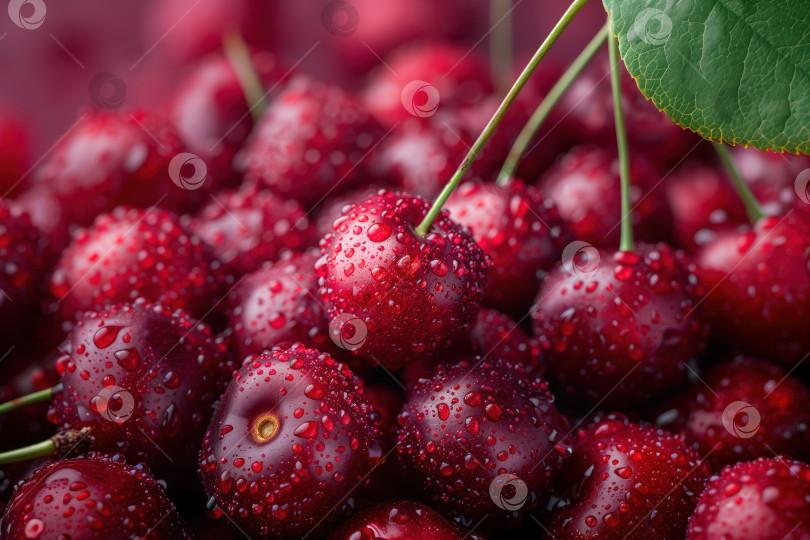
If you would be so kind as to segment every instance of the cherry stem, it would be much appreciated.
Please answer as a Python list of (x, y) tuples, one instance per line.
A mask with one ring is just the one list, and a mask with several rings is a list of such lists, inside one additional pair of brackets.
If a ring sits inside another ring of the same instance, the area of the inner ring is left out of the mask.
[(483, 147), (493, 134), (505, 114), (549, 50), (569, 24), (589, 0), (574, 0), (541, 45), (509, 91), (492, 118), (472, 146), (457, 170), (438, 196), (422, 221), (415, 229), (416, 233), (424, 237), (441, 211), (443, 205), (460, 182)]
[(50, 456), (56, 452), (56, 447), (52, 438), (44, 441), (6, 452), (0, 453), (0, 465)]
[(262, 117), (267, 107), (265, 92), (261, 80), (256, 71), (247, 45), (238, 33), (228, 32), (223, 37), (223, 48), (227, 57), (235, 71), (253, 119), (257, 121)]
[(619, 157), (620, 169), (621, 197), (621, 210), (622, 214), (621, 221), (620, 251), (634, 251), (634, 240), (632, 224), (632, 210), (629, 153), (622, 105), (619, 46), (612, 20), (608, 21), (611, 36), (609, 40), (609, 58), (611, 65), (611, 83), (613, 98), (617, 145)]
[(595, 36), (546, 95), (518, 136), (507, 157), (498, 176), (497, 184), (502, 186), (508, 183), (515, 174), (520, 161), (527, 151), (529, 146), (553, 108), (578, 76), (596, 54), (609, 35), (609, 29), (607, 23)]
[(51, 388), (31, 393), (9, 401), (4, 403), (0, 404), (0, 416), (23, 406), (49, 400), (53, 396), (53, 392), (57, 392), (61, 389), (61, 385), (57, 385)]
[(725, 145), (715, 142), (714, 147), (746, 209), (749, 218), (752, 224), (756, 223), (764, 214), (758, 201), (751, 191), (749, 186), (745, 182), (742, 177), (734, 162), (730, 151)]
[(490, 57), (491, 71), (498, 93), (503, 94), (508, 91), (514, 72), (513, 35), (512, 18), (513, 0), (490, 0), (490, 24), (492, 28), (490, 43)]

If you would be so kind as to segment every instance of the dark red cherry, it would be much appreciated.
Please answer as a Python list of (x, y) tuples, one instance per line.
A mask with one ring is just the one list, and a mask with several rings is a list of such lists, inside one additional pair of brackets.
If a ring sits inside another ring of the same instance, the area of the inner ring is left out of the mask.
[(122, 455), (109, 456), (98, 453), (92, 454), (48, 464), (19, 486), (3, 517), (0, 534), (3, 538), (51, 540), (63, 539), (78, 540), (93, 540), (101, 538), (148, 538), (158, 540), (189, 539), (190, 534), (174, 505), (166, 496), (161, 486), (144, 465), (129, 466)]
[(726, 467), (721, 474), (712, 477), (706, 489), (700, 497), (696, 511), (689, 520), (689, 529), (686, 536), (687, 540), (710, 540), (718, 538), (725, 540), (745, 540), (754, 538), (799, 539), (810, 537), (810, 465), (782, 457), (772, 458), (763, 458)]
[(223, 396), (204, 439), (200, 456), (200, 474), (216, 514), (224, 512), (249, 534), (275, 538), (298, 538), (321, 529), (330, 522), (348, 514), (354, 505), (353, 490), (382, 456), (372, 411), (357, 380), (347, 366), (338, 363), (326, 354), (299, 344), (285, 344), (265, 353), (248, 357)]
[(559, 498), (553, 508), (548, 528), (549, 536), (571, 539), (614, 539), (683, 538), (688, 522), (710, 473), (709, 468), (682, 440), (662, 430), (631, 423), (620, 415), (610, 415), (586, 428), (577, 431), (573, 454), (565, 462), (557, 480)]
[(471, 237), (444, 212), (434, 221), (428, 234), (424, 238), (414, 231), (431, 206), (426, 200), (404, 194), (382, 192), (362, 203), (349, 207), (335, 224), (334, 233), (321, 241), (322, 258), (316, 264), (321, 294), (327, 305), (330, 328), (337, 329), (344, 347), (389, 368), (400, 367), (412, 359), (451, 345), (467, 328), (477, 314), (484, 292), (488, 259)]
[(497, 359), (489, 358), (460, 363), (451, 367), (440, 367), (433, 376), (411, 389), (410, 396), (399, 418), (400, 425), (398, 453), (406, 474), (439, 509), (469, 528), (486, 517), (483, 528), (498, 526), (515, 527), (528, 515), (542, 506), (548, 498), (555, 473), (570, 450), (564, 437), (570, 427), (567, 420), (557, 411), (545, 381), (535, 374)]
[(470, 228), (477, 243), (493, 262), (489, 268), (487, 292), (484, 304), (521, 318), (526, 314), (537, 291), (544, 271), (559, 262), (563, 249), (572, 239), (567, 227), (559, 215), (553, 202), (534, 186), (525, 186), (520, 180), (513, 180), (504, 186), (474, 182), (463, 184), (449, 198), (446, 206), (451, 218), (460, 224)]
[(703, 290), (694, 274), (694, 267), (677, 251), (664, 244), (652, 245), (637, 245), (634, 252), (610, 252), (573, 244), (581, 249), (568, 249), (562, 264), (548, 274), (532, 312), (534, 328), (549, 367), (549, 376), (565, 394), (578, 400), (614, 406), (645, 403), (678, 386), (684, 377), (687, 362), (703, 350), (708, 329), (699, 310)]

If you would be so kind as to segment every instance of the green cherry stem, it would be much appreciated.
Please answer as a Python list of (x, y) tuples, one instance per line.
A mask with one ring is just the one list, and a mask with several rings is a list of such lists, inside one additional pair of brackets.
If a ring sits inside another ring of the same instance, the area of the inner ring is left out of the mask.
[(4, 403), (0, 404), (0, 415), (2, 415), (24, 406), (30, 404), (46, 401), (52, 398), (53, 394), (61, 389), (61, 385), (57, 385), (51, 388), (31, 393), (9, 401)]
[(613, 98), (616, 135), (620, 166), (621, 198), (621, 208), (622, 216), (621, 220), (620, 251), (634, 251), (634, 240), (632, 224), (632, 210), (629, 153), (621, 97), (620, 62), (619, 47), (612, 21), (608, 21), (611, 36), (609, 40), (609, 57), (611, 65), (611, 83)]
[(549, 50), (569, 24), (589, 0), (574, 0), (541, 45), (509, 91), (492, 118), (472, 146), (457, 170), (438, 196), (422, 221), (415, 229), (416, 233), (424, 237), (439, 214), (443, 205), (458, 185), (483, 147), (493, 134), (505, 114)]
[(227, 57), (235, 71), (251, 113), (256, 122), (260, 119), (267, 107), (267, 102), (262, 82), (256, 71), (247, 45), (238, 33), (226, 33), (223, 37), (223, 48)]
[(729, 176), (731, 179), (736, 190), (746, 209), (749, 218), (752, 224), (756, 223), (764, 215), (758, 201), (750, 190), (749, 186), (745, 183), (734, 162), (731, 154), (727, 146), (715, 142), (714, 147)]
[(508, 91), (514, 73), (513, 34), (512, 14), (513, 6), (513, 0), (490, 0), (490, 23), (492, 30), (490, 41), (490, 56), (491, 72), (497, 91), (502, 94)]
[(498, 185), (505, 185), (515, 174), (520, 161), (526, 152), (529, 146), (553, 108), (573, 82), (596, 54), (609, 35), (609, 28), (607, 23), (595, 36), (546, 95), (518, 136), (509, 153), (499, 174), (497, 181)]
[(56, 448), (54, 441), (49, 439), (44, 441), (10, 451), (0, 453), (0, 465), (6, 464), (43, 457), (47, 457), (55, 454)]

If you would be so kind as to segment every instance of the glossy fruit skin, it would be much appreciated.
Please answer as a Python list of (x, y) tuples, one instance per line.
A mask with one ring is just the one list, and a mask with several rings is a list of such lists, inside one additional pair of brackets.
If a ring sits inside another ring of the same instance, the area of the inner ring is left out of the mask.
[(762, 458), (725, 467), (719, 475), (713, 476), (700, 498), (695, 512), (690, 519), (687, 540), (710, 540), (716, 538), (731, 540), (744, 540), (752, 538), (798, 540), (810, 537), (810, 505), (810, 466), (800, 461), (794, 461), (784, 457)]
[[(362, 98), (367, 109), (384, 125), (389, 127), (409, 119), (418, 118), (427, 123), (435, 110), (432, 104), (441, 109), (473, 105), (492, 91), (492, 83), (489, 77), (489, 71), (478, 57), (463, 47), (447, 42), (434, 41), (407, 45), (395, 50), (386, 60), (386, 65), (380, 65), (371, 74)], [(428, 83), (438, 95), (438, 103), (434, 103), (424, 91), (410, 94), (407, 85), (415, 80)]]
[[(382, 457), (371, 408), (358, 381), (346, 365), (337, 362), (327, 355), (299, 344), (282, 344), (265, 353), (248, 357), (223, 396), (204, 439), (199, 459), (200, 475), (211, 502), (228, 515), (250, 534), (282, 538), (298, 538), (349, 512), (354, 503), (351, 491)], [(275, 416), (275, 429), (268, 440), (259, 439), (258, 422), (266, 412)]]
[[(802, 381), (775, 364), (751, 357), (739, 356), (733, 359), (709, 366), (701, 375), (702, 383), (697, 383), (680, 397), (661, 409), (656, 425), (678, 434), (701, 455), (709, 455), (706, 459), (716, 471), (724, 466), (761, 457), (770, 457), (774, 454), (787, 454), (795, 458), (805, 460), (810, 458), (810, 389)], [(738, 402), (744, 402), (736, 406), (730, 418), (734, 423), (731, 431), (724, 426), (724, 411)], [(736, 428), (739, 436), (732, 432)]]
[(744, 148), (741, 144), (731, 148), (736, 166), (742, 173), (743, 178), (751, 189), (766, 215), (783, 215), (796, 201), (796, 181), (799, 174), (810, 166), (810, 157), (803, 155), (781, 154), (770, 151), (760, 151), (752, 147)]
[(569, 268), (560, 265), (547, 275), (532, 313), (534, 330), (549, 366), (549, 377), (565, 395), (609, 406), (640, 405), (660, 396), (661, 392), (674, 388), (683, 380), (686, 369), (685, 364), (703, 350), (708, 328), (698, 307), (704, 290), (694, 274), (694, 268), (681, 253), (664, 244), (651, 245), (637, 244), (634, 252), (598, 251), (598, 267), (584, 266), (577, 259), (570, 261)]
[(249, 189), (220, 193), (187, 222), (188, 229), (198, 235), (210, 245), (218, 259), (223, 263), (225, 271), (234, 276), (242, 276), (278, 259), (285, 250), (299, 251), (310, 244), (314, 244), (313, 228), (302, 206), (296, 201), (282, 198), (267, 190)]
[(214, 297), (221, 288), (220, 263), (216, 261), (209, 247), (198, 237), (185, 229), (174, 214), (160, 209), (142, 210), (118, 206), (112, 213), (100, 215), (90, 227), (78, 231), (69, 247), (63, 252), (50, 281), (50, 292), (57, 301), (65, 319), (71, 320), (79, 312), (85, 310), (99, 310), (114, 304), (131, 301), (140, 296), (172, 308), (182, 308), (194, 315), (203, 315), (214, 305)]
[(167, 172), (170, 162), (174, 156), (184, 151), (180, 138), (168, 122), (157, 113), (141, 110), (128, 111), (87, 111), (75, 127), (56, 147), (36, 173), (34, 180), (35, 186), (47, 186), (55, 193), (69, 217), (68, 221), (87, 226), (99, 213), (108, 212), (120, 204), (145, 208), (158, 204), (176, 211), (190, 208), (202, 198), (201, 192), (182, 189), (174, 184)]
[(451, 196), (445, 206), (451, 218), (463, 226), (469, 227), (476, 242), (492, 261), (488, 275), (487, 294), (483, 303), (519, 318), (523, 317), (531, 306), (533, 296), (539, 290), (543, 272), (559, 262), (563, 249), (572, 239), (567, 227), (560, 217), (552, 200), (544, 195), (537, 187), (527, 186), (518, 180), (512, 180), (505, 186), (487, 183), (471, 182), (459, 187)]
[(94, 450), (110, 453), (123, 453), (131, 463), (143, 461), (162, 476), (194, 472), (187, 466), (198, 451), (214, 403), (226, 386), (235, 367), (225, 346), (213, 338), (208, 327), (184, 314), (139, 299), (130, 305), (121, 305), (100, 313), (86, 313), (75, 325), (61, 349), (66, 354), (56, 361), (62, 377), (63, 389), (56, 396), (48, 418), (63, 430), (90, 427)]
[(420, 358), (436, 349), (448, 347), (464, 332), (477, 314), (485, 290), (488, 259), (465, 230), (450, 219), (444, 210), (434, 222), (424, 239), (413, 231), (430, 208), (430, 203), (420, 198), (398, 193), (382, 192), (346, 210), (342, 219), (334, 222), (334, 233), (321, 240), (322, 257), (316, 264), (321, 296), (325, 300), (330, 324), (339, 317), (351, 319), (355, 333), (351, 338), (362, 340), (352, 346), (355, 353), (391, 369), (400, 367), (414, 358)]
[(383, 131), (354, 97), (337, 87), (301, 75), (294, 78), (268, 109), (248, 142), (244, 154), (238, 158), (244, 167), (247, 182), (268, 188), (286, 198), (293, 198), (308, 206), (314, 205), (328, 194), (335, 195), (357, 186), (368, 179), (366, 155), (381, 138)]
[(742, 351), (790, 364), (802, 358), (810, 347), (810, 336), (804, 323), (810, 310), (810, 275), (807, 271), (810, 258), (806, 240), (810, 237), (810, 225), (805, 214), (799, 211), (794, 211), (783, 217), (764, 217), (752, 227), (723, 234), (700, 250), (695, 257), (699, 275), (709, 293), (704, 303), (716, 335), (726, 343)]
[(468, 333), (468, 338), (473, 354), (484, 357), (491, 355), (515, 365), (521, 365), (534, 372), (545, 373), (545, 364), (541, 356), (541, 351), (536, 339), (532, 338), (509, 316), (489, 308), (482, 308), (479, 312), (478, 317)]
[(73, 540), (94, 540), (100, 538), (123, 538), (140, 537), (158, 540), (167, 540), (191, 538), (188, 530), (171, 501), (167, 498), (160, 485), (143, 464), (129, 466), (121, 454), (110, 456), (94, 452), (84, 456), (55, 462), (48, 464), (19, 486), (3, 517), (0, 539), (35, 538), (42, 540), (53, 540), (69, 538)]
[(558, 474), (558, 501), (548, 524), (549, 533), (556, 538), (579, 539), (603, 539), (626, 538), (630, 540), (683, 538), (691, 515), (710, 472), (709, 467), (680, 439), (663, 430), (631, 423), (621, 415), (608, 415), (589, 427), (577, 431), (572, 454)]
[(336, 348), (330, 338), (325, 310), (317, 291), (317, 279), (313, 267), (319, 256), (318, 251), (312, 250), (307, 252), (291, 255), (267, 267), (250, 274), (233, 289), (227, 300), (229, 326), (233, 329), (235, 344), (241, 358), (253, 353), (259, 353), (283, 342), (299, 342), (321, 350)]
[(360, 540), (383, 539), (444, 540), (484, 539), (481, 535), (471, 534), (426, 505), (411, 500), (395, 500), (378, 504), (355, 514), (329, 535), (326, 540)]
[(748, 217), (739, 197), (735, 192), (730, 179), (716, 166), (703, 164), (697, 161), (688, 161), (681, 167), (659, 187), (665, 189), (673, 218), (673, 231), (676, 244), (688, 252), (693, 253), (702, 246), (716, 238), (719, 232), (730, 230), (748, 222)]
[(347, 211), (354, 205), (362, 202), (379, 193), (381, 189), (389, 189), (382, 184), (360, 188), (332, 197), (327, 198), (317, 209), (316, 230), (316, 236), (319, 240), (334, 232), (334, 222), (339, 219), (342, 219), (344, 210)]
[[(451, 367), (440, 366), (432, 377), (410, 389), (408, 401), (399, 417), (400, 424), (398, 454), (407, 476), (437, 508), (468, 528), (488, 514), (484, 527), (516, 528), (527, 515), (542, 506), (548, 498), (554, 476), (570, 450), (564, 436), (569, 430), (568, 420), (557, 411), (545, 380), (494, 357), (459, 363)], [(505, 474), (515, 474), (526, 488), (525, 501), (515, 499), (521, 494), (495, 490), (495, 496), (514, 506), (514, 511), (495, 504), (490, 491), (497, 477)]]
[[(615, 153), (595, 146), (580, 146), (572, 149), (543, 175), (540, 186), (544, 193), (555, 202), (560, 215), (567, 224), (575, 238), (598, 247), (617, 247), (619, 243), (621, 215), (620, 182), (618, 160)], [(671, 212), (662, 186), (656, 186), (663, 175), (642, 155), (634, 155), (631, 164), (631, 193), (633, 225), (637, 240), (655, 242), (668, 240), (672, 233), (672, 223)]]

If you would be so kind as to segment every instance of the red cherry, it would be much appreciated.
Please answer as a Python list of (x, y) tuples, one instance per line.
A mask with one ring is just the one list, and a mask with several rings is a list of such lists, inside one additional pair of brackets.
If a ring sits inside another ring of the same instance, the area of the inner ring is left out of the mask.
[(425, 380), (414, 388), (399, 418), (400, 426), (398, 453), (407, 475), (437, 507), (468, 527), (489, 515), (483, 527), (502, 526), (515, 527), (529, 514), (541, 506), (548, 497), (554, 475), (569, 451), (563, 436), (568, 430), (568, 422), (556, 409), (546, 383), (538, 376), (496, 359), (476, 359), (473, 364), (462, 362), (452, 367), (440, 367), (431, 379)]
[(93, 438), (92, 449), (110, 453), (121, 452), (132, 462), (144, 461), (162, 474), (188, 472), (188, 460), (196, 455), (214, 402), (224, 389), (234, 367), (225, 347), (214, 340), (207, 326), (181, 313), (139, 300), (130, 305), (117, 306), (105, 312), (85, 314), (76, 324), (61, 348), (65, 355), (56, 362), (62, 376), (63, 389), (56, 395), (50, 418), (64, 430), (89, 427)]
[(731, 148), (735, 163), (756, 198), (761, 204), (766, 215), (782, 215), (796, 200), (796, 184), (797, 176), (804, 170), (810, 167), (810, 157), (803, 155), (780, 154), (770, 151), (760, 151), (752, 147), (746, 148), (740, 145)]
[(773, 459), (763, 458), (726, 467), (720, 475), (713, 476), (699, 500), (697, 509), (689, 521), (688, 540), (708, 540), (718, 538), (730, 540), (744, 540), (755, 538), (797, 539), (810, 537), (810, 506), (806, 503), (810, 497), (810, 468), (807, 464), (782, 457)]
[(79, 232), (69, 247), (64, 251), (51, 279), (50, 289), (66, 319), (71, 319), (81, 310), (97, 310), (113, 304), (129, 301), (141, 296), (172, 308), (183, 308), (196, 315), (204, 314), (214, 305), (213, 297), (220, 288), (219, 263), (215, 262), (208, 246), (198, 237), (188, 232), (173, 214), (159, 209), (141, 210), (119, 207), (110, 214), (101, 214), (92, 226)]
[(550, 536), (557, 538), (584, 539), (604, 539), (625, 538), (631, 540), (651, 538), (683, 538), (689, 517), (697, 504), (698, 497), (710, 473), (709, 468), (682, 440), (662, 430), (631, 423), (621, 416), (610, 415), (587, 428), (577, 431), (573, 454), (567, 459), (558, 475), (559, 499), (552, 514), (548, 528)]
[(28, 137), (24, 124), (7, 111), (0, 109), (0, 194), (3, 198), (16, 195), (22, 192), (27, 184), (30, 153)]
[(702, 351), (708, 330), (698, 309), (703, 290), (693, 273), (694, 267), (685, 261), (683, 254), (664, 244), (636, 246), (635, 252), (608, 252), (587, 248), (566, 258), (563, 264), (548, 274), (533, 310), (534, 328), (549, 366), (549, 375), (564, 393), (579, 400), (616, 406), (649, 402), (663, 391), (677, 386), (684, 377), (686, 363)]
[(305, 211), (296, 201), (283, 199), (266, 190), (241, 190), (220, 193), (187, 222), (188, 228), (208, 243), (227, 271), (236, 276), (252, 272), (269, 262), (277, 260), (284, 250), (297, 251), (314, 242), (312, 227)]
[(536, 341), (528, 336), (520, 326), (508, 316), (491, 309), (482, 308), (479, 312), (478, 317), (468, 334), (473, 354), (485, 357), (491, 355), (516, 365), (522, 365), (535, 371), (544, 372), (545, 366), (540, 357), (540, 349)]
[(518, 317), (525, 315), (539, 287), (542, 273), (559, 261), (563, 249), (572, 239), (553, 202), (534, 186), (525, 186), (520, 180), (513, 180), (504, 186), (475, 182), (462, 185), (450, 197), (445, 207), (454, 221), (470, 228), (477, 243), (492, 261), (489, 271), (486, 304)]
[(334, 225), (334, 233), (321, 241), (322, 257), (316, 265), (321, 294), (326, 303), (331, 327), (338, 326), (338, 332), (353, 331), (343, 346), (389, 368), (400, 367), (412, 359), (451, 345), (466, 329), (477, 314), (484, 291), (488, 259), (464, 229), (448, 218), (444, 211), (434, 222), (425, 238), (413, 231), (430, 209), (430, 204), (421, 198), (382, 191), (378, 195), (348, 209)]
[(695, 161), (690, 161), (685, 164), (666, 181), (664, 186), (672, 212), (674, 224), (673, 230), (677, 244), (690, 253), (714, 239), (718, 232), (728, 230), (748, 222), (746, 211), (727, 176), (716, 167), (701, 164)]
[(783, 217), (766, 217), (759, 220), (753, 228), (725, 233), (705, 246), (697, 253), (695, 261), (701, 278), (708, 292), (704, 304), (717, 335), (727, 343), (743, 351), (788, 363), (796, 362), (804, 356), (810, 348), (810, 336), (804, 323), (810, 308), (810, 275), (807, 271), (810, 257), (807, 247), (810, 230), (806, 216), (797, 210)]
[(479, 535), (469, 533), (426, 505), (416, 502), (404, 500), (396, 500), (378, 504), (354, 515), (329, 535), (328, 540), (408, 539), (413, 540), (447, 540), (484, 539)]
[(121, 538), (140, 537), (158, 540), (185, 539), (190, 537), (189, 531), (158, 482), (143, 465), (127, 465), (122, 455), (106, 456), (97, 452), (84, 456), (51, 463), (41, 469), (18, 488), (2, 519), (2, 538), (94, 540), (100, 538)]
[(806, 429), (810, 424), (810, 389), (801, 381), (774, 364), (749, 357), (740, 357), (711, 366), (701, 376), (701, 380), (682, 396), (662, 409), (657, 422), (659, 426), (679, 434), (716, 468), (777, 453), (785, 453), (802, 460), (810, 457), (810, 432)]
[(296, 199), (308, 206), (314, 205), (327, 195), (339, 194), (367, 180), (367, 168), (366, 155), (382, 135), (381, 129), (351, 95), (336, 87), (304, 76), (299, 76), (292, 80), (282, 94), (277, 97), (256, 127), (242, 158), (247, 181), (270, 189), (282, 196)]
[(217, 513), (224, 512), (249, 534), (277, 538), (298, 538), (348, 513), (353, 505), (352, 490), (382, 456), (377, 430), (372, 421), (372, 411), (357, 380), (347, 366), (316, 350), (297, 344), (277, 346), (272, 351), (248, 357), (223, 396), (203, 442), (200, 458), (200, 475)]
[[(541, 188), (556, 204), (561, 216), (568, 225), (575, 238), (598, 247), (617, 247), (619, 243), (621, 214), (619, 166), (615, 155), (603, 149), (594, 147), (576, 147), (562, 158), (542, 177)], [(633, 226), (638, 238), (643, 241), (655, 242), (669, 239), (672, 233), (671, 213), (663, 189), (656, 185), (662, 176), (651, 163), (640, 154), (633, 158), (630, 172)]]

